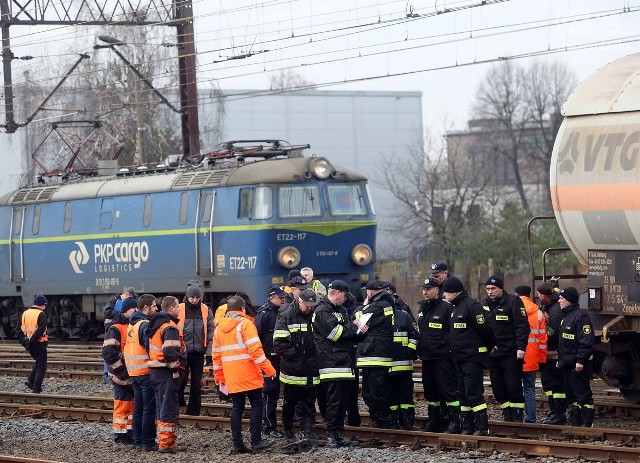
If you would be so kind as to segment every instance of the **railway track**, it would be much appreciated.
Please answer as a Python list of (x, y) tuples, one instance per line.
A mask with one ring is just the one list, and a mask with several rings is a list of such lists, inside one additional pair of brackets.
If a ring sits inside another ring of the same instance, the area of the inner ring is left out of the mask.
[[(548, 456), (579, 459), (591, 461), (636, 462), (640, 460), (640, 431), (597, 428), (574, 428), (566, 426), (549, 426), (533, 424), (520, 424), (497, 422), (490, 422), (491, 437), (452, 435), (426, 432), (346, 426), (346, 435), (359, 441), (361, 445), (376, 447), (384, 445), (391, 446), (404, 445), (413, 448), (430, 447), (445, 450), (473, 450), (485, 453), (502, 452), (522, 456)], [(66, 397), (26, 394), (16, 394), (2, 393), (0, 400), (13, 399), (17, 402), (0, 402), (0, 413), (13, 417), (33, 417), (63, 420), (110, 421), (112, 410), (99, 408), (107, 402), (102, 399), (79, 397)], [(205, 429), (228, 430), (230, 426), (228, 416), (231, 406), (224, 404), (211, 404), (206, 408), (217, 415), (196, 417), (185, 415), (180, 417), (181, 426), (195, 426)], [(318, 435), (325, 435), (326, 431), (323, 425), (317, 425)], [(60, 406), (61, 401), (74, 401), (74, 406)], [(46, 401), (53, 401), (58, 405), (48, 405)], [(91, 403), (79, 408), (79, 404)], [(422, 423), (424, 419), (419, 419), (418, 424)], [(245, 420), (245, 428), (249, 422)]]
[(0, 463), (64, 463), (50, 460), (44, 460), (29, 458), (18, 457), (6, 455), (0, 455)]

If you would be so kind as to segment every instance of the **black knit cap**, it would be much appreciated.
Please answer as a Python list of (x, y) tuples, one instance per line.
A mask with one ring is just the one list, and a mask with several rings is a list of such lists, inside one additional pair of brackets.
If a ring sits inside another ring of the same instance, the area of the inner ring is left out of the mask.
[(531, 296), (531, 292), (532, 290), (530, 286), (526, 285), (520, 285), (515, 288), (515, 293), (520, 296)]
[(304, 288), (308, 287), (308, 285), (306, 281), (303, 277), (299, 276), (296, 276), (291, 279), (287, 282), (287, 286), (291, 287)]
[(502, 289), (504, 288), (504, 283), (502, 279), (497, 275), (493, 275), (488, 278), (488, 279), (485, 284), (485, 286), (492, 285)]
[(443, 292), (448, 293), (454, 293), (461, 292), (465, 289), (462, 283), (456, 276), (450, 276), (444, 283), (442, 287)]
[(579, 300), (579, 294), (576, 288), (574, 287), (568, 287), (563, 289), (560, 293), (560, 297), (564, 298), (564, 299), (573, 304), (577, 304)]

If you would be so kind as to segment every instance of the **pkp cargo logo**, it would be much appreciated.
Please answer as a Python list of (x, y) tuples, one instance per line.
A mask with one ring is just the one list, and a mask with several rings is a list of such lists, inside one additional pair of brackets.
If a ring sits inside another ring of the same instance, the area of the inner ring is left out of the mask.
[(83, 242), (74, 242), (78, 246), (78, 250), (72, 250), (69, 255), (69, 260), (74, 272), (79, 274), (84, 273), (80, 266), (81, 265), (86, 265), (88, 262), (90, 257), (88, 252)]

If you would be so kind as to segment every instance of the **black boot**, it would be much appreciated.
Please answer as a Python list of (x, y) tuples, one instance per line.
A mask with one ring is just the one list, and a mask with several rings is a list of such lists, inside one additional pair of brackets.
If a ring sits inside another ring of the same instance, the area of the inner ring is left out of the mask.
[(400, 414), (398, 409), (396, 408), (397, 409), (392, 409), (390, 412), (390, 422), (389, 427), (392, 429), (399, 429), (400, 427)]
[(553, 402), (554, 408), (552, 411), (552, 415), (546, 420), (544, 424), (560, 425), (564, 425), (567, 423), (566, 416), (566, 399), (554, 399)]
[(451, 434), (460, 434), (462, 430), (460, 420), (460, 411), (458, 407), (452, 407), (454, 406), (448, 408), (449, 421), (448, 426), (445, 432)]
[(513, 409), (510, 407), (504, 407), (506, 408), (502, 408), (503, 420), (506, 422), (512, 422), (513, 420)]
[(554, 412), (555, 399), (554, 399), (552, 395), (551, 395), (549, 396), (548, 397), (548, 411), (546, 415), (541, 419), (541, 423), (544, 424), (550, 424), (546, 422), (549, 419), (553, 416)]
[(411, 407), (410, 408), (402, 409), (400, 411), (400, 428), (406, 430), (415, 430), (415, 408)]
[(474, 419), (475, 432), (472, 434), (479, 436), (489, 436), (488, 414), (486, 409), (473, 413)]
[(582, 426), (587, 427), (591, 427), (593, 426), (594, 414), (594, 410), (593, 405), (583, 405), (581, 409), (581, 414)]
[(520, 408), (513, 408), (512, 411), (512, 416), (513, 420), (511, 421), (518, 423), (522, 423), (524, 420), (524, 409)]
[(298, 440), (296, 437), (292, 426), (283, 425), (283, 432), (284, 438), (288, 441), (286, 442), (292, 443)]
[(461, 435), (472, 435), (474, 432), (474, 416), (473, 412), (469, 411), (460, 411), (461, 429)]
[(433, 405), (429, 405), (428, 408), (429, 422), (424, 431), (431, 432), (440, 432), (441, 409), (439, 406)]
[(582, 424), (582, 420), (581, 409), (579, 405), (575, 404), (571, 406), (570, 419), (570, 425), (573, 426), (581, 426)]
[(353, 444), (355, 442), (348, 438), (343, 436), (342, 433), (338, 432), (336, 437), (336, 441), (339, 447), (340, 446), (349, 446)]
[(329, 432), (328, 435), (326, 443), (326, 447), (329, 448), (336, 448), (338, 447), (337, 438), (337, 433), (333, 432)]
[(315, 433), (313, 426), (309, 427), (311, 428), (303, 427), (301, 434), (302, 439), (308, 440), (311, 445), (320, 447), (325, 445), (326, 443), (325, 439), (320, 439)]

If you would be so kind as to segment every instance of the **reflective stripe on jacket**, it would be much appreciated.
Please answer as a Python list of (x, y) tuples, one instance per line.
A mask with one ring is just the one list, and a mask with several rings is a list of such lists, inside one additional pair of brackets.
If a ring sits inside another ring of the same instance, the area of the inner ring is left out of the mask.
[(527, 315), (530, 328), (530, 333), (524, 359), (523, 371), (537, 371), (539, 368), (539, 363), (545, 363), (547, 358), (547, 340), (548, 336), (546, 330), (546, 320), (542, 312), (536, 304), (527, 296), (520, 296), (524, 304)]
[[(33, 335), (38, 329), (38, 319), (43, 312), (43, 311), (35, 307), (31, 307), (24, 312), (22, 316), (21, 329), (25, 336), (27, 338), (31, 339)], [(44, 332), (36, 342), (47, 342), (48, 340), (47, 329), (45, 328)]]
[(266, 357), (252, 318), (239, 311), (231, 311), (221, 320), (214, 332), (212, 349), (213, 365), (213, 373), (217, 383), (226, 384), (229, 393), (241, 392), (261, 388), (264, 383), (263, 374), (268, 377), (276, 376), (276, 371)]
[(148, 319), (141, 319), (133, 325), (129, 325), (127, 332), (127, 340), (124, 349), (124, 357), (128, 372), (130, 376), (139, 376), (148, 375), (150, 371), (149, 370), (148, 363), (150, 359), (148, 351), (140, 341), (141, 334), (140, 329), (143, 323), (148, 324)]
[(147, 365), (151, 368), (167, 368), (171, 370), (177, 369), (180, 365), (180, 357), (184, 355), (185, 349), (184, 343), (178, 327), (174, 321), (168, 320), (155, 330), (149, 340), (149, 354), (150, 360)]

